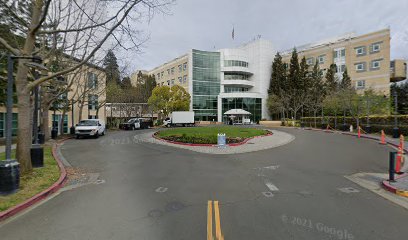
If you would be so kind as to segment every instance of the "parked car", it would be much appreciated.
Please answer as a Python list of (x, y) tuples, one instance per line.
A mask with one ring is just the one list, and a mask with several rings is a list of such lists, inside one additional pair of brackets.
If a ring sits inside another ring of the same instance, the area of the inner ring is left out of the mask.
[(101, 135), (105, 135), (106, 129), (104, 121), (103, 121), (99, 119), (88, 119), (84, 120), (81, 120), (75, 127), (75, 134), (77, 139), (78, 139), (82, 136), (84, 137), (88, 136), (92, 136), (96, 138), (97, 138)]
[(165, 119), (163, 124), (165, 127), (180, 126), (193, 126), (195, 125), (194, 116), (194, 112), (192, 111), (175, 111), (171, 113), (171, 117)]
[(153, 121), (152, 123), (151, 119), (145, 118), (131, 118), (125, 123), (121, 123), (119, 126), (120, 129), (126, 130), (145, 129), (149, 128), (153, 126)]

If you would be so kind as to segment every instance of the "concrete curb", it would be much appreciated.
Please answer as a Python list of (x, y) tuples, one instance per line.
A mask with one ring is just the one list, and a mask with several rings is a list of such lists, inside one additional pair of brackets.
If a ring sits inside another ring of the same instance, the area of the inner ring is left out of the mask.
[[(189, 143), (177, 142), (164, 139), (160, 138), (157, 136), (155, 135), (159, 132), (156, 132), (152, 134), (153, 135), (151, 136), (157, 140), (169, 143), (181, 145), (190, 146), (201, 146), (210, 147), (217, 146), (217, 144), (197, 144)], [(227, 144), (227, 146), (233, 147), (235, 146), (239, 146), (247, 143), (249, 140), (260, 137), (264, 137), (273, 135), (273, 133), (269, 130), (268, 129), (269, 133), (267, 134), (259, 136), (256, 136), (244, 139), (242, 142), (236, 143)]]
[(57, 191), (62, 187), (65, 182), (67, 175), (65, 168), (57, 153), (58, 144), (68, 139), (64, 139), (63, 141), (60, 141), (56, 143), (52, 146), (52, 154), (58, 165), (60, 172), (60, 176), (58, 180), (51, 186), (47, 189), (39, 193), (22, 203), (21, 203), (2, 212), (0, 212), (0, 222), (10, 217), (15, 215), (20, 212), (24, 210), (38, 202), (44, 199), (48, 196)]
[[(383, 187), (390, 192), (391, 192), (400, 196), (407, 197), (408, 197), (408, 191), (406, 190), (401, 190), (391, 185), (392, 184), (388, 181), (390, 180), (383, 180), (382, 183)], [(408, 177), (408, 174), (404, 174), (402, 175), (397, 177), (396, 179), (407, 177)]]
[[(387, 180), (383, 180), (382, 183), (382, 185), (385, 189), (386, 190), (392, 193), (396, 194), (400, 196), (408, 197), (408, 191), (404, 190), (401, 190), (391, 185), (389, 181)], [(331, 133), (337, 132), (344, 135), (352, 136), (357, 137), (358, 135), (354, 133), (345, 132), (335, 131), (330, 130)], [(370, 136), (365, 135), (361, 135), (360, 138), (370, 139), (371, 140), (380, 141), (380, 139)], [(398, 144), (396, 144), (392, 142), (385, 140), (386, 144), (395, 147), (399, 147)], [(306, 129), (305, 127), (305, 130), (319, 131), (323, 131), (328, 132), (328, 130), (314, 129), (310, 128)], [(397, 179), (405, 177), (408, 177), (408, 174), (404, 174), (396, 178)], [(403, 152), (406, 153), (408, 152), (407, 149), (403, 149)]]

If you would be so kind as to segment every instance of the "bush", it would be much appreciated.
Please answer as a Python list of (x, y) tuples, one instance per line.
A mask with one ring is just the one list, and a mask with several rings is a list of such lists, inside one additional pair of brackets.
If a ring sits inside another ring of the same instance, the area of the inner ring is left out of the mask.
[[(394, 127), (394, 115), (388, 115), (386, 116), (370, 116), (369, 121), (371, 128), (371, 133), (379, 133), (382, 129), (387, 134), (392, 134), (392, 130)], [(404, 135), (408, 135), (408, 115), (397, 115), (398, 122), (398, 126), (400, 130), (400, 133)], [(322, 117), (304, 117), (300, 119), (305, 125), (307, 127), (314, 127), (314, 122), (316, 118), (316, 127), (321, 129), (322, 123)], [(331, 128), (335, 129), (335, 121), (336, 117), (332, 116), (325, 116), (323, 120), (323, 125), (326, 126), (329, 124)], [(357, 119), (352, 117), (345, 117), (345, 122), (348, 126), (353, 125), (355, 130), (357, 126)], [(367, 125), (367, 118), (364, 116), (359, 118), (359, 123), (363, 131)], [(343, 116), (337, 116), (337, 128), (339, 131), (342, 127), (344, 119)]]

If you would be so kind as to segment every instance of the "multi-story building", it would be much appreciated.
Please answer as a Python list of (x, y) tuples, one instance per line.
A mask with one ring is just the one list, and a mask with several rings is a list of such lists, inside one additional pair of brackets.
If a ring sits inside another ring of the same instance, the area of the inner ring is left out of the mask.
[[(270, 119), (267, 108), (267, 101), (272, 62), (276, 52), (271, 42), (263, 39), (258, 39), (232, 49), (222, 49), (215, 51), (204, 51), (192, 49), (188, 53), (159, 66), (147, 72), (154, 75), (158, 85), (172, 86), (177, 84), (186, 88), (191, 96), (190, 110), (195, 112), (196, 120), (225, 122), (229, 119), (224, 113), (232, 109), (241, 109), (251, 113), (250, 117), (251, 121), (256, 122), (262, 119)], [(385, 29), (379, 31), (358, 36), (352, 33), (311, 44), (296, 47), (300, 59), (304, 57), (311, 68), (317, 60), (324, 75), (333, 62), (337, 67), (337, 76), (340, 81), (343, 73), (346, 68), (354, 86), (360, 92), (370, 89), (385, 95), (389, 95), (390, 82), (406, 79), (406, 62), (402, 60), (390, 61), (390, 29)], [(284, 63), (289, 63), (293, 49), (281, 52)]]
[[(390, 29), (382, 30), (362, 35), (357, 35), (353, 33), (346, 34), (342, 36), (314, 43), (296, 47), (300, 59), (305, 57), (309, 66), (313, 66), (317, 61), (324, 74), (332, 63), (336, 64), (338, 80), (341, 80), (343, 72), (347, 67), (347, 71), (352, 81), (353, 86), (360, 92), (368, 89), (372, 89), (378, 93), (389, 95), (390, 87), (390, 81), (398, 81), (406, 78), (406, 71), (404, 71), (404, 60), (390, 61)], [(282, 52), (282, 58), (285, 63), (289, 63), (293, 48)]]
[[(66, 77), (66, 82), (69, 86), (70, 91), (68, 93), (60, 95), (59, 103), (53, 106), (51, 106), (51, 110), (39, 113), (39, 121), (40, 123), (44, 122), (44, 119), (48, 119), (48, 128), (41, 130), (50, 133), (53, 126), (58, 129), (58, 132), (69, 133), (71, 126), (75, 126), (81, 119), (94, 118), (106, 119), (105, 103), (106, 99), (106, 82), (104, 69), (92, 64), (88, 64)], [(5, 137), (6, 107), (0, 103), (0, 140)], [(17, 104), (13, 108), (13, 127), (12, 132), (14, 137), (17, 133), (17, 126), (18, 108)], [(61, 83), (51, 81), (40, 86), (40, 92), (45, 91), (49, 92), (52, 88), (50, 87)], [(59, 110), (63, 104), (61, 102), (69, 99), (75, 99), (74, 104), (70, 105), (68, 110), (63, 114), (63, 110)], [(57, 108), (55, 112), (52, 109), (53, 107)], [(44, 104), (42, 100), (40, 104)]]
[(271, 65), (275, 52), (271, 42), (263, 39), (258, 39), (235, 48), (227, 49), (223, 49), (216, 51), (204, 51), (192, 49), (186, 54), (173, 60), (159, 66), (147, 73), (155, 76), (158, 85), (172, 86), (176, 84), (184, 87), (191, 94), (191, 101), (190, 110), (194, 111), (196, 120), (201, 121), (213, 121), (224, 122), (228, 120), (224, 113), (232, 109), (242, 109), (252, 114), (248, 117), (252, 122), (257, 122), (263, 118), (269, 118), (266, 103), (268, 95), (267, 90), (268, 90), (271, 71)]

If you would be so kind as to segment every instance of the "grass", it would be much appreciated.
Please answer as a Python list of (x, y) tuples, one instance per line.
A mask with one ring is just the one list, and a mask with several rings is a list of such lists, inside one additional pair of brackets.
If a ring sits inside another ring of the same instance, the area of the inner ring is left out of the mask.
[(239, 142), (247, 138), (257, 136), (264, 135), (268, 133), (268, 131), (260, 129), (250, 128), (245, 128), (234, 126), (213, 126), (209, 127), (205, 127), (183, 128), (178, 128), (163, 130), (158, 132), (158, 137), (169, 140), (177, 141), (187, 143), (194, 143), (217, 144), (217, 133), (225, 133), (227, 138), (227, 143)]
[[(13, 194), (5, 196), (0, 196), (0, 211), (6, 210), (18, 204), (23, 202), (46, 189), (56, 182), (59, 178), (60, 174), (57, 162), (55, 160), (52, 155), (52, 150), (50, 146), (44, 146), (44, 168), (35, 168), (31, 173), (20, 176), (20, 187), (19, 191)], [(5, 155), (4, 151), (3, 153), (0, 153), (0, 159), (4, 161)], [(12, 155), (15, 156), (15, 151), (14, 149)]]

